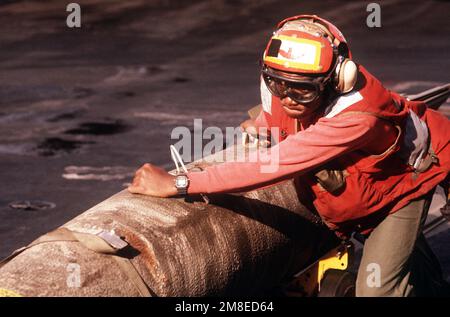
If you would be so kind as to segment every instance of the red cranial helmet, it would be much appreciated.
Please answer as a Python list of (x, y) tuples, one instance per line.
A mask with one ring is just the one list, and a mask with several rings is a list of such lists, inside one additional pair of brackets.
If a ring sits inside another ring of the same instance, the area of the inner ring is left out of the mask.
[(336, 91), (343, 93), (350, 91), (356, 82), (357, 72), (357, 67), (351, 59), (351, 54), (345, 38), (336, 26), (322, 18), (312, 15), (299, 15), (285, 19), (279, 23), (264, 52), (263, 59), (264, 64), (263, 74), (292, 82), (296, 82), (295, 77), (299, 75), (314, 78), (325, 78), (326, 82), (331, 82)]

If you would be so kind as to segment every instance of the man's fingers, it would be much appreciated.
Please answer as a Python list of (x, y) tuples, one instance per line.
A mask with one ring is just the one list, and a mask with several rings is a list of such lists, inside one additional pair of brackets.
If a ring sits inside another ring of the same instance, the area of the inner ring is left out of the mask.
[(250, 119), (245, 121), (240, 124), (240, 128), (245, 132), (252, 134), (257, 134), (257, 131), (256, 126), (253, 120)]
[(144, 191), (142, 187), (138, 185), (134, 185), (132, 184), (127, 188), (129, 192), (137, 194), (135, 193), (143, 193)]
[(251, 135), (256, 136), (258, 135), (258, 132), (256, 128), (254, 127), (247, 127), (245, 131)]
[(136, 169), (135, 176), (139, 176), (145, 174), (146, 171), (148, 171), (148, 168), (144, 167), (146, 166), (145, 165), (141, 166), (137, 171)]
[(137, 174), (133, 179), (133, 180), (131, 185), (135, 187), (140, 187), (142, 182), (143, 177), (142, 174)]
[(144, 174), (148, 171), (152, 170), (152, 165), (148, 163), (146, 163), (140, 167), (135, 173), (135, 175), (140, 175)]

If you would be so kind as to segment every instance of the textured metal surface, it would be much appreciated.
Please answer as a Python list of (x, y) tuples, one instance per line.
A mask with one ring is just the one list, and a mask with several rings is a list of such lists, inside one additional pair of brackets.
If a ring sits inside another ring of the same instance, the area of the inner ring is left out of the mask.
[[(163, 199), (132, 194), (122, 191), (99, 204), (67, 223), (64, 227), (80, 232), (96, 233), (100, 230), (112, 230), (130, 244), (130, 248), (122, 255), (130, 258), (150, 288), (159, 296), (194, 296), (256, 294), (275, 286), (305, 266), (336, 241), (333, 234), (324, 228), (313, 223), (311, 215), (298, 201), (292, 180), (274, 186), (240, 195), (210, 195), (210, 203), (206, 204), (200, 197), (194, 197), (186, 201), (181, 198)], [(53, 242), (35, 246), (25, 251), (0, 269), (0, 288), (9, 289), (26, 296), (139, 296), (137, 290), (113, 259), (106, 255), (98, 254), (85, 248), (77, 242)], [(70, 287), (68, 267), (72, 262), (80, 266), (80, 287)]]

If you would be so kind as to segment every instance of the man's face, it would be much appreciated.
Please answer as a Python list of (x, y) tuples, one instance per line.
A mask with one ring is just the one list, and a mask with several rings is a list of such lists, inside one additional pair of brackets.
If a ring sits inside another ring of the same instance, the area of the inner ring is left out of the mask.
[[(266, 86), (273, 95), (280, 98), (283, 109), (289, 117), (298, 119), (302, 119), (310, 116), (319, 108), (323, 101), (322, 91), (318, 87), (312, 80), (312, 78), (297, 74), (288, 73), (272, 69), (272, 76), (263, 72), (263, 76)], [(281, 78), (288, 78), (287, 80)]]
[(282, 107), (288, 116), (297, 119), (302, 119), (311, 116), (320, 106), (323, 100), (322, 96), (320, 96), (313, 101), (307, 104), (303, 104), (296, 102), (289, 97), (285, 95), (281, 100)]

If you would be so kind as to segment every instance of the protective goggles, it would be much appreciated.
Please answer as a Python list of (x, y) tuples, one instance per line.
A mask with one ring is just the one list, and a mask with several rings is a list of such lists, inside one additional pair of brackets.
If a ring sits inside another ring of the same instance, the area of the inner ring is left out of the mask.
[(282, 99), (286, 96), (290, 98), (295, 102), (303, 104), (310, 103), (317, 99), (320, 94), (322, 93), (329, 78), (328, 75), (325, 79), (307, 80), (289, 79), (272, 72), (265, 65), (262, 69), (262, 76), (267, 87), (271, 94)]

